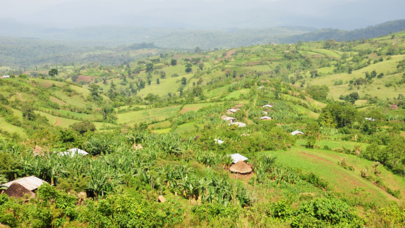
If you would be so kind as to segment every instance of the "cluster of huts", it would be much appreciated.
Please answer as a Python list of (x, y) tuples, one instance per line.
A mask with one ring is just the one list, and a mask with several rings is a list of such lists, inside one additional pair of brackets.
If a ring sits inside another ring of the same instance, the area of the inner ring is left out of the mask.
[[(246, 124), (241, 122), (237, 122), (235, 118), (224, 115), (221, 118), (229, 123), (229, 125), (237, 125), (239, 127), (246, 127)], [(234, 114), (240, 110), (239, 108), (243, 106), (242, 104), (239, 104), (227, 110), (226, 114)]]
[[(37, 177), (33, 176), (30, 176), (22, 178), (0, 185), (6, 189), (0, 192), (6, 194), (10, 197), (19, 198), (24, 197), (29, 197), (36, 198), (36, 190), (43, 184), (47, 182)], [(88, 152), (78, 148), (73, 148), (63, 152), (56, 153), (60, 156), (68, 156), (72, 157), (76, 155), (79, 155), (83, 156), (88, 155)], [(34, 156), (43, 156), (45, 151), (41, 146), (36, 145), (33, 151)]]

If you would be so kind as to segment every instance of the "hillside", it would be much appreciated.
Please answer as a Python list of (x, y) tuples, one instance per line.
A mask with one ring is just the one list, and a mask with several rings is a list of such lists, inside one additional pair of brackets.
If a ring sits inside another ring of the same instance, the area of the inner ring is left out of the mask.
[[(361, 40), (305, 42), (294, 44), (269, 44), (208, 51), (155, 53), (144, 50), (148, 56), (119, 65), (105, 65), (96, 63), (43, 65), (0, 80), (0, 184), (33, 175), (47, 182), (36, 190), (36, 198), (28, 197), (17, 201), (0, 193), (0, 223), (12, 227), (24, 227), (29, 225), (67, 227), (293, 227), (405, 227), (404, 201), (405, 109), (404, 101), (405, 81), (405, 31), (386, 36)], [(87, 151), (88, 155), (60, 156), (69, 148), (78, 148)], [(229, 156), (236, 153), (246, 157), (245, 161), (234, 160)], [(11, 73), (16, 69), (3, 67), (1, 71)]]

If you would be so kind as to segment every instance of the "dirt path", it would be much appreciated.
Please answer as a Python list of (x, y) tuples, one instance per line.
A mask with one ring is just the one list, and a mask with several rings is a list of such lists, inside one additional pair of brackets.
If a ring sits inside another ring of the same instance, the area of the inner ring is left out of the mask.
[(54, 126), (58, 126), (60, 124), (60, 120), (61, 119), (57, 118), (56, 123), (55, 122)]
[(301, 154), (311, 157), (315, 158), (315, 159), (323, 161), (329, 163), (334, 164), (336, 164), (324, 158), (316, 156), (316, 155), (309, 154), (304, 152), (300, 152)]

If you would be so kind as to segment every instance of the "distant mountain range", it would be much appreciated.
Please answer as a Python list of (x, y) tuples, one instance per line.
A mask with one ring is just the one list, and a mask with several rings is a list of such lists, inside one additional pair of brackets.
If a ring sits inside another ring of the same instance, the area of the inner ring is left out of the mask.
[(146, 43), (138, 48), (146, 47), (191, 50), (198, 46), (204, 50), (219, 48), (228, 48), (271, 43), (295, 43), (299, 41), (317, 41), (331, 39), (339, 41), (343, 39), (347, 40), (376, 37), (405, 29), (405, 20), (391, 21), (361, 29), (349, 31), (334, 29), (324, 29), (318, 30), (306, 27), (277, 27), (262, 29), (240, 29), (236, 28), (224, 29), (210, 29), (150, 28), (126, 26), (94, 26), (71, 29), (48, 28), (35, 25), (22, 24), (12, 20), (0, 20), (0, 64), (31, 65), (48, 63), (77, 61), (81, 62), (96, 61), (113, 64), (129, 60), (129, 56), (123, 56), (116, 58), (117, 62), (110, 62), (111, 54), (95, 55), (80, 57), (81, 54), (98, 50), (107, 50), (118, 54), (135, 43)]
[(294, 35), (283, 39), (284, 42), (293, 43), (300, 41), (298, 40), (305, 41), (320, 41), (324, 40), (333, 39), (339, 41), (343, 39), (348, 40), (365, 38), (366, 39), (377, 37), (381, 35), (386, 35), (392, 33), (401, 31), (405, 29), (405, 19), (401, 20), (390, 21), (380, 24), (374, 26), (370, 26), (362, 29), (358, 29), (350, 31), (341, 30), (337, 29), (323, 29), (303, 34), (298, 35)]

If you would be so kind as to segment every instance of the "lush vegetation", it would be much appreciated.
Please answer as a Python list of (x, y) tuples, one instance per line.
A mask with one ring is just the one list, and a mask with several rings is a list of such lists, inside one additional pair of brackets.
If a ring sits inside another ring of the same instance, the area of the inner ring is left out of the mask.
[[(36, 198), (27, 196), (16, 200), (0, 193), (0, 224), (12, 227), (191, 227), (197, 226), (256, 227), (405, 227), (404, 201), (405, 175), (405, 123), (403, 85), (404, 32), (368, 40), (338, 42), (331, 40), (320, 42), (243, 47), (230, 50), (218, 50), (203, 52), (197, 47), (193, 53), (160, 53), (116, 66), (99, 64), (39, 66), (27, 73), (8, 68), (11, 78), (0, 79), (0, 189), (6, 189), (2, 184), (26, 176), (35, 176), (47, 182), (36, 191)], [(245, 175), (230, 172), (233, 160), (227, 155), (236, 153), (248, 157), (247, 163), (253, 172)], [(89, 155), (60, 156), (71, 147), (87, 151)], [(235, 118), (237, 123), (231, 124), (223, 119), (224, 115)], [(304, 134), (291, 135), (298, 130)], [(265, 115), (272, 120), (261, 120)]]

